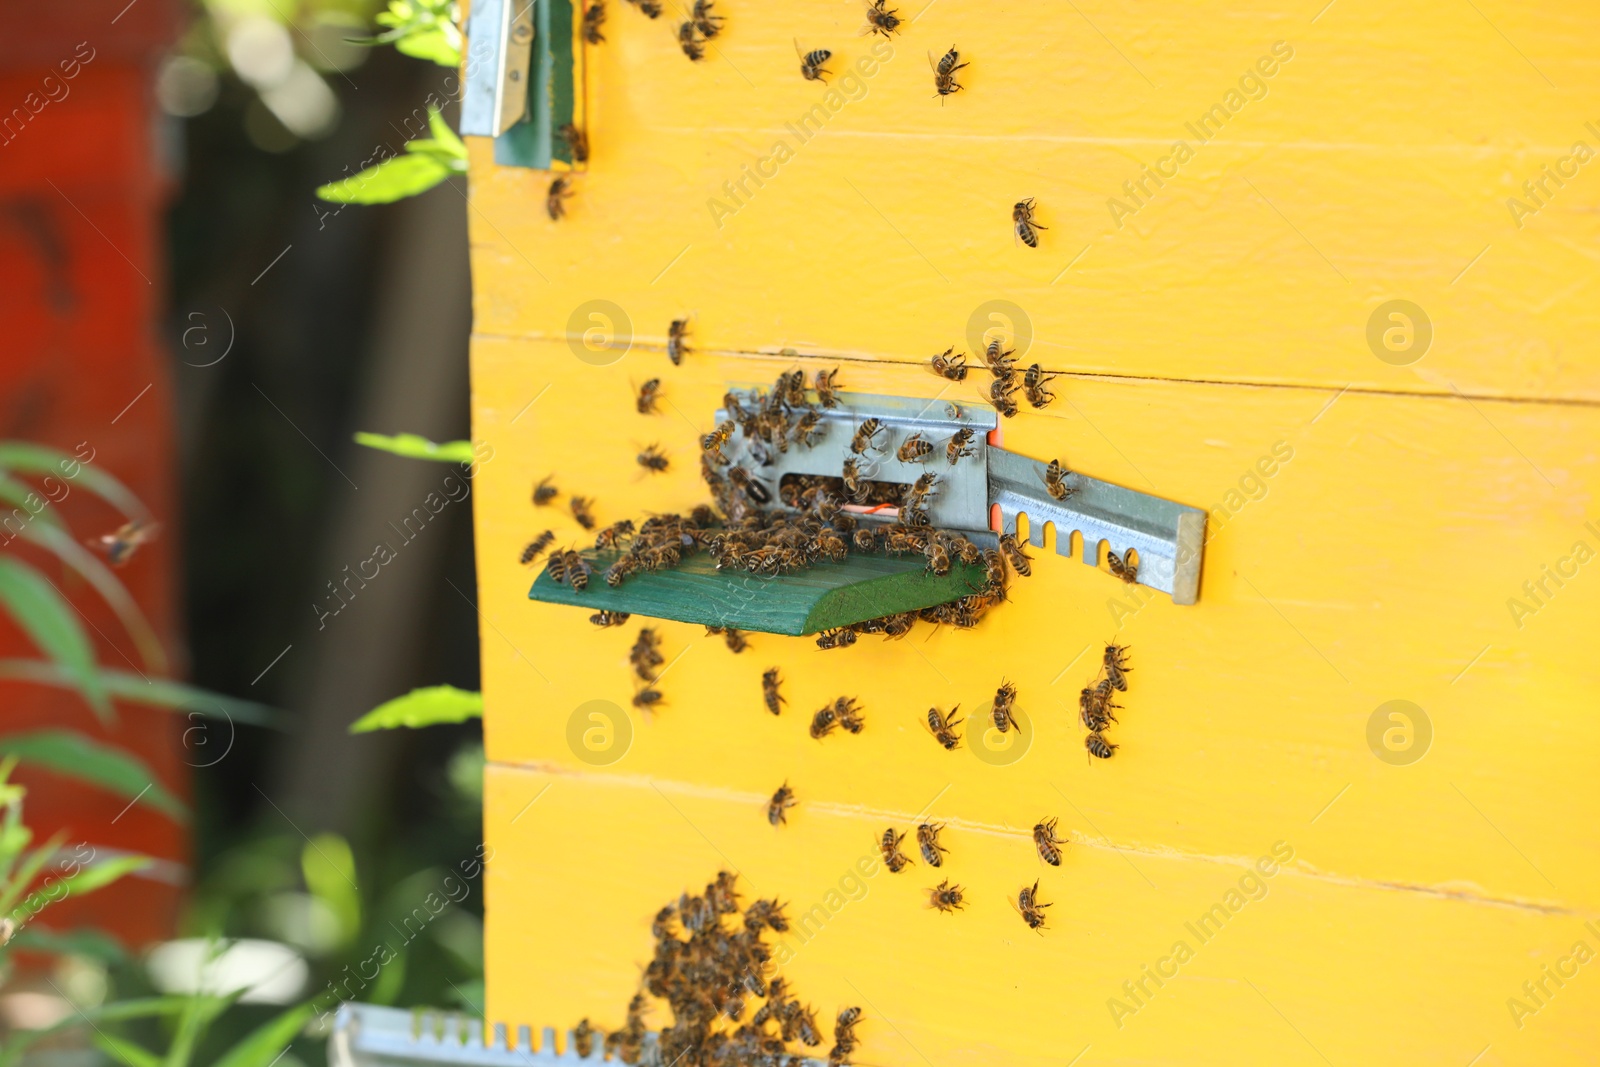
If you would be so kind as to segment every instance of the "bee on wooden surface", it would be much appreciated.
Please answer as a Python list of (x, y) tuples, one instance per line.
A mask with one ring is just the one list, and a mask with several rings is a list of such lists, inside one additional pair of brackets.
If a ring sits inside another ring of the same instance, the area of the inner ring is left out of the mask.
[(883, 633), (886, 638), (893, 639), (902, 637), (909, 632), (916, 619), (915, 613), (908, 612), (885, 617), (883, 621), (884, 628)]
[(992, 718), (995, 728), (1005, 734), (1012, 726), (1020, 729), (1013, 713), (1016, 696), (1016, 687), (1013, 683), (1003, 682), (997, 690), (992, 706)]
[(648, 711), (654, 708), (663, 698), (662, 693), (651, 687), (646, 687), (639, 690), (635, 695), (632, 701), (633, 705), (641, 710)]
[(520, 554), (519, 561), (522, 565), (527, 565), (533, 562), (537, 556), (547, 548), (555, 538), (553, 531), (547, 530), (540, 534), (526, 545)]
[(593, 499), (580, 496), (574, 496), (569, 499), (570, 510), (575, 520), (586, 530), (594, 530), (596, 523), (592, 511)]
[(653, 444), (648, 446), (638, 453), (636, 457), (637, 463), (647, 471), (653, 473), (666, 472), (669, 468), (669, 459), (660, 449), (659, 445)]
[[(688, 334), (688, 319), (676, 319), (670, 322), (667, 346), (667, 355), (674, 366), (681, 365), (683, 356), (690, 350), (686, 343), (686, 338)], [(714, 34), (707, 34), (708, 38)]]
[(897, 451), (897, 457), (902, 462), (920, 462), (933, 451), (934, 447), (930, 442), (924, 440), (921, 433), (917, 432), (908, 437), (901, 445)]
[(936, 740), (947, 750), (953, 750), (959, 745), (961, 738), (954, 730), (954, 726), (964, 720), (956, 719), (955, 715), (959, 708), (959, 703), (947, 714), (941, 713), (937, 707), (930, 708), (926, 716), (929, 728)]
[(873, 0), (867, 10), (869, 33), (878, 34), (888, 37), (897, 32), (903, 20), (899, 17), (897, 9), (887, 8), (887, 0)]
[(630, 618), (630, 613), (606, 610), (602, 610), (591, 615), (588, 620), (594, 625), (601, 628), (606, 628), (624, 625)]
[(962, 353), (956, 354), (953, 347), (947, 349), (942, 353), (931, 357), (931, 368), (935, 373), (948, 380), (955, 381), (964, 381), (969, 368), (965, 365), (966, 355)]
[(618, 547), (621, 542), (635, 533), (633, 520), (625, 519), (616, 522), (602, 529), (596, 536), (595, 545), (595, 550), (609, 550)]
[(1038, 223), (1035, 218), (1035, 198), (1031, 197), (1014, 203), (1013, 216), (1015, 237), (1031, 248), (1036, 248), (1038, 243), (1037, 231), (1049, 228)]
[(738, 913), (740, 909), (736, 887), (736, 875), (726, 870), (720, 870), (713, 883), (707, 886), (706, 898), (710, 903), (715, 913), (719, 915), (729, 915)]
[(1026, 577), (1031, 576), (1030, 558), (1025, 552), (1014, 534), (1002, 534), (999, 538), (1000, 549), (1010, 566), (1020, 575)]
[(537, 506), (545, 506), (558, 495), (559, 491), (552, 483), (553, 475), (544, 478), (535, 486), (532, 495), (532, 503)]
[(853, 437), (850, 447), (851, 452), (858, 455), (865, 453), (868, 448), (874, 446), (875, 438), (886, 429), (878, 418), (867, 418), (858, 428)]
[(589, 44), (597, 45), (605, 41), (600, 29), (607, 18), (603, 0), (590, 0), (582, 18), (582, 32), (584, 40)]
[(629, 556), (623, 556), (612, 563), (603, 574), (607, 585), (614, 588), (618, 587), (626, 580), (639, 571), (639, 563), (636, 558)]
[(558, 553), (552, 553), (547, 563), (547, 569), (555, 581), (564, 581), (575, 589), (581, 591), (586, 588), (591, 569), (587, 563), (576, 551), (569, 550)]
[(646, 381), (639, 389), (636, 399), (636, 408), (639, 414), (653, 414), (657, 413), (656, 405), (661, 398), (661, 381), (658, 377)]
[(653, 20), (660, 17), (663, 12), (663, 8), (659, 0), (630, 0), (635, 3), (646, 16)]
[(1109, 742), (1098, 732), (1091, 732), (1085, 736), (1085, 746), (1090, 755), (1102, 759), (1109, 759), (1119, 746)]
[(788, 407), (797, 409), (806, 405), (805, 375), (802, 368), (780, 374), (775, 383), (774, 396), (780, 397)]
[(583, 164), (587, 162), (589, 157), (588, 144), (586, 134), (572, 123), (567, 123), (562, 126), (559, 133), (568, 146), (570, 153), (575, 164)]
[(1131, 669), (1125, 661), (1129, 650), (1128, 646), (1108, 642), (1103, 653), (1103, 664), (1106, 674), (1106, 679), (1112, 687), (1120, 691), (1127, 691), (1126, 675)]
[(950, 572), (952, 565), (950, 556), (944, 543), (940, 538), (936, 537), (930, 539), (924, 548), (924, 555), (927, 562), (927, 570), (935, 575), (940, 577), (947, 576)]
[(1037, 897), (1039, 884), (1037, 880), (1031, 887), (1023, 887), (1019, 890), (1016, 908), (1029, 928), (1038, 931), (1044, 927), (1046, 920), (1043, 909), (1053, 905), (1040, 903)]
[(570, 175), (563, 174), (555, 178), (550, 184), (547, 194), (546, 207), (549, 218), (553, 221), (560, 220), (566, 216), (565, 200), (573, 195)]
[(574, 1050), (580, 1058), (588, 1059), (592, 1054), (594, 1049), (595, 1030), (591, 1025), (589, 1019), (585, 1016), (576, 1026), (572, 1032)]
[(747, 929), (758, 931), (764, 926), (780, 933), (788, 931), (790, 924), (783, 912), (783, 905), (774, 899), (759, 899), (753, 902), (745, 912), (744, 921)]
[[(807, 80), (820, 80), (826, 82), (826, 77), (830, 72), (821, 66), (832, 56), (831, 51), (826, 49), (815, 49), (802, 55), (802, 60), (800, 69), (803, 77)], [(796, 40), (796, 50), (799, 54), (799, 46)]]
[(771, 492), (759, 481), (752, 476), (744, 467), (736, 465), (727, 470), (727, 477), (732, 484), (741, 490), (755, 503), (763, 506), (770, 503), (772, 499)]
[(845, 629), (836, 629), (830, 631), (826, 631), (819, 635), (816, 642), (819, 648), (824, 650), (851, 646), (856, 643), (857, 635), (852, 631)]
[(863, 552), (874, 552), (879, 546), (879, 538), (877, 533), (871, 526), (862, 526), (853, 533), (852, 542), (857, 550)]
[(931, 823), (923, 823), (918, 826), (917, 835), (921, 854), (925, 862), (934, 867), (942, 867), (942, 854), (949, 852), (938, 841), (938, 835), (943, 828), (943, 824)]
[(943, 98), (961, 90), (963, 87), (955, 81), (955, 73), (969, 64), (959, 61), (959, 53), (953, 45), (935, 64), (930, 53), (929, 60), (935, 74), (936, 94), (943, 104)]
[(767, 805), (767, 817), (770, 824), (774, 826), (781, 824), (786, 824), (786, 811), (797, 804), (793, 791), (786, 782), (775, 791)]
[(549, 554), (546, 561), (545, 572), (554, 582), (561, 583), (565, 582), (567, 575), (566, 556), (564, 551), (554, 551)]
[(1003, 555), (1000, 551), (993, 549), (983, 551), (983, 565), (985, 569), (985, 591), (990, 593), (1003, 594), (1007, 577)]
[(799, 1038), (805, 1045), (814, 1047), (821, 1044), (822, 1036), (817, 1026), (813, 1009), (808, 1007), (799, 1012), (796, 1018), (796, 1031)]
[(814, 447), (823, 434), (822, 423), (822, 416), (815, 410), (804, 413), (794, 426), (794, 438), (807, 448)]
[(809, 728), (810, 737), (819, 740), (831, 733), (837, 724), (837, 716), (831, 705), (818, 710), (814, 715)]
[(857, 1024), (862, 1016), (862, 1009), (858, 1007), (848, 1007), (839, 1012), (836, 1019), (836, 1028), (851, 1029)]
[(958, 558), (964, 563), (974, 566), (981, 566), (983, 562), (983, 550), (964, 535), (954, 534), (947, 536), (946, 540), (952, 556)]
[(1012, 376), (997, 376), (991, 382), (988, 393), (989, 400), (1000, 414), (1008, 418), (1014, 417), (1019, 413), (1020, 409), (1013, 396), (1020, 387)]
[(812, 542), (817, 556), (837, 562), (843, 562), (848, 554), (848, 545), (842, 536), (835, 530), (823, 528)]
[(1036, 363), (1028, 367), (1024, 376), (1024, 387), (1026, 396), (1031, 406), (1037, 409), (1043, 409), (1056, 398), (1047, 387), (1047, 383), (1055, 379), (1059, 374), (1044, 372), (1040, 364)]
[(1054, 500), (1063, 501), (1078, 490), (1074, 487), (1069, 487), (1065, 480), (1068, 472), (1057, 459), (1052, 459), (1042, 475), (1047, 491)]
[(1000, 338), (993, 338), (987, 345), (985, 351), (985, 362), (991, 373), (997, 377), (1009, 379), (1015, 372), (1015, 349), (1003, 349)]
[(764, 672), (762, 678), (763, 700), (765, 706), (771, 714), (778, 715), (781, 711), (780, 705), (786, 702), (779, 690), (781, 680), (778, 668), (771, 668)]
[(1108, 568), (1113, 575), (1119, 578), (1126, 584), (1133, 584), (1137, 581), (1138, 565), (1129, 552), (1125, 562), (1124, 557), (1115, 552), (1108, 552)]
[(1033, 839), (1039, 856), (1044, 862), (1053, 866), (1059, 866), (1061, 861), (1061, 852), (1059, 846), (1064, 843), (1056, 834), (1057, 817), (1052, 817), (1035, 824), (1032, 831)]
[(1080, 690), (1080, 720), (1089, 731), (1095, 733), (1102, 731), (1117, 720), (1113, 712), (1118, 706), (1110, 699), (1110, 686), (1103, 679), (1097, 686)]
[(714, 5), (714, 0), (695, 0), (692, 17), (695, 26), (701, 36), (708, 40), (717, 36), (721, 31), (722, 16), (712, 15), (711, 10)]
[(713, 431), (702, 436), (700, 442), (703, 451), (708, 452), (719, 449), (730, 440), (736, 428), (735, 424), (732, 420), (719, 423)]
[(820, 404), (825, 409), (831, 409), (839, 405), (837, 394), (838, 385), (835, 378), (840, 371), (836, 368), (830, 371), (817, 371), (814, 381)]
[(942, 912), (951, 912), (962, 909), (964, 905), (964, 894), (962, 888), (958, 885), (952, 885), (947, 878), (937, 886), (930, 890), (930, 905)]
[(725, 644), (733, 654), (741, 653), (750, 647), (746, 636), (743, 631), (733, 628), (726, 628), (721, 631)]
[(704, 47), (702, 39), (698, 36), (695, 25), (692, 21), (684, 21), (678, 29), (678, 40), (682, 51), (691, 61), (700, 62), (704, 57)]
[(954, 466), (960, 458), (974, 455), (973, 449), (969, 446), (975, 433), (970, 429), (961, 429), (952, 435), (946, 447), (946, 455), (948, 463)]
[(891, 826), (883, 832), (880, 842), (880, 849), (885, 865), (891, 873), (898, 873), (913, 862), (901, 851), (900, 845), (906, 835), (902, 832), (897, 834)]
[(854, 734), (860, 734), (864, 727), (864, 721), (861, 716), (861, 711), (854, 698), (842, 696), (836, 699), (832, 709), (836, 720), (840, 726), (848, 732)]
[(900, 555), (912, 553), (922, 553), (929, 540), (922, 531), (904, 526), (897, 525), (888, 527), (883, 531), (885, 548), (892, 554)]

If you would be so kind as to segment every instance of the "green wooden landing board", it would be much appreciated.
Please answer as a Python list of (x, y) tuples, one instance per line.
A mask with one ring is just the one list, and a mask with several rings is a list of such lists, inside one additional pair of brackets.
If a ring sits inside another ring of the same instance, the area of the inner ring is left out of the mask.
[(956, 562), (947, 577), (930, 575), (921, 556), (893, 557), (852, 553), (844, 563), (823, 562), (802, 571), (775, 577), (762, 577), (740, 571), (718, 571), (709, 556), (698, 552), (678, 568), (636, 575), (615, 589), (605, 584), (602, 573), (618, 553), (582, 553), (595, 569), (586, 589), (580, 592), (541, 573), (530, 590), (529, 599), (741, 630), (799, 636), (952, 601), (984, 587), (984, 569)]

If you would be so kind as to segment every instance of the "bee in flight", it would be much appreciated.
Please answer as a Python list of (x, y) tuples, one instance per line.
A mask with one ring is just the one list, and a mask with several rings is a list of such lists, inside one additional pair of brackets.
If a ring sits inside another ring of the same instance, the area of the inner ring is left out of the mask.
[(548, 188), (546, 204), (547, 214), (552, 221), (556, 221), (566, 217), (565, 201), (573, 195), (571, 188), (571, 177), (564, 174), (555, 178)]

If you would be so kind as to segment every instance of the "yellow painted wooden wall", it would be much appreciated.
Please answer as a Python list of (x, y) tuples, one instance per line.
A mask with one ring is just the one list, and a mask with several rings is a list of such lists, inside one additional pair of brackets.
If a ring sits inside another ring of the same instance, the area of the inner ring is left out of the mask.
[[(911, 24), (890, 42), (865, 37), (857, 0), (717, 0), (727, 27), (702, 65), (677, 52), (671, 17), (652, 22), (619, 0), (587, 65), (592, 160), (561, 223), (543, 214), (548, 174), (494, 167), (487, 142), (472, 142), (474, 436), (495, 450), (475, 481), (488, 772), (488, 993), (491, 1018), (566, 1026), (585, 1015), (615, 1027), (651, 950), (650, 916), (724, 866), (812, 921), (787, 939), (785, 974), (824, 1012), (860, 1003), (863, 1064), (1589, 1064), (1600, 1041), (1600, 666), (1600, 356), (1600, 160), (1600, 7), (1476, 0), (1125, 4), (904, 3)], [(666, 706), (649, 719), (632, 710), (627, 651), (639, 627), (597, 631), (579, 611), (529, 602), (520, 546), (543, 528), (580, 538), (564, 511), (530, 506), (534, 480), (593, 497), (602, 523), (701, 502), (694, 443), (728, 384), (835, 366), (849, 390), (933, 397), (944, 384), (917, 365), (986, 326), (990, 300), (1032, 339), (1025, 358), (1063, 373), (1055, 406), (1006, 423), (1007, 448), (1212, 511), (1199, 604), (1187, 608), (1050, 553), (981, 626), (821, 653), (810, 640), (760, 635), (737, 657), (697, 627), (663, 623)], [(928, 705), (979, 707), (1004, 676), (1016, 682), (1034, 734), (1021, 758), (998, 765), (936, 747), (919, 722)], [(959, 916), (928, 910), (929, 871), (853, 873), (886, 825), (908, 828), (923, 811), (946, 824), (947, 872), (972, 898)], [(1074, 711), (1100, 641), (1131, 644), (1134, 669), (1113, 759), (1088, 765)], [(868, 709), (864, 734), (810, 740), (809, 712), (844, 693)], [(969, 61), (959, 95), (936, 101), (927, 57), (954, 44)], [(1036, 860), (1027, 829), (1051, 814), (1071, 842), (1059, 869)], [(1042, 937), (1027, 931), (1008, 902), (1037, 877), (1052, 920)], [(583, 347), (594, 301), (608, 301), (627, 354)], [(1032, 195), (1047, 228), (1036, 250), (1013, 242), (1009, 206)], [(834, 90), (800, 79), (794, 40), (833, 51)], [(676, 368), (663, 355), (668, 321), (692, 314), (694, 351)], [(764, 799), (786, 779), (801, 799), (785, 829), (766, 824)], [(760, 675), (776, 665), (788, 680), (782, 717), (761, 709)], [(671, 474), (647, 480), (632, 455), (654, 441), (673, 454)], [(635, 414), (631, 386), (662, 377), (663, 415)], [(615, 736), (589, 735), (592, 700), (615, 705)]]

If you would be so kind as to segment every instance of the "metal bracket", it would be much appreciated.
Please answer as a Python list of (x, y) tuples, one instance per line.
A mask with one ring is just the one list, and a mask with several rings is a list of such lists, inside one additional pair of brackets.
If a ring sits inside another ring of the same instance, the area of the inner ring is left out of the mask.
[[(514, 1042), (509, 1040), (506, 1024), (495, 1024), (486, 1043), (483, 1022), (454, 1013), (409, 1010), (346, 1002), (338, 1008), (329, 1040), (328, 1061), (330, 1067), (551, 1067), (602, 1062), (602, 1042), (597, 1035), (590, 1057), (578, 1057), (570, 1029), (561, 1035), (562, 1050), (557, 1050), (557, 1031), (550, 1027), (541, 1028), (539, 1044), (535, 1045), (531, 1026), (516, 1026)], [(658, 1049), (659, 1034), (647, 1033), (640, 1062), (647, 1067), (666, 1067)], [(801, 1061), (809, 1067), (823, 1067), (822, 1061), (812, 1058)]]
[[(778, 484), (786, 474), (839, 476), (857, 428), (869, 418), (877, 418), (886, 428), (866, 455), (857, 457), (864, 478), (910, 484), (926, 471), (938, 474), (937, 494), (928, 510), (931, 525), (992, 538), (995, 531), (1016, 534), (1018, 514), (1028, 515), (1028, 542), (1043, 548), (1045, 525), (1055, 528), (1057, 554), (1071, 556), (1072, 532), (1082, 534), (1082, 562), (1098, 567), (1100, 543), (1125, 556), (1131, 549), (1138, 554), (1137, 583), (1171, 594), (1174, 604), (1189, 605), (1197, 602), (1206, 513), (1202, 510), (1072, 472), (1065, 483), (1073, 492), (1062, 502), (1047, 493), (1044, 477), (1048, 464), (988, 444), (988, 432), (997, 427), (997, 413), (990, 407), (893, 396), (841, 393), (838, 408), (821, 410), (820, 439), (813, 448), (791, 442), (786, 452), (757, 453), (741, 433), (723, 451), (769, 488), (778, 507)], [(895, 452), (908, 437), (919, 432), (935, 448), (922, 462), (901, 462)], [(971, 455), (949, 465), (944, 445), (960, 429), (972, 429)], [(740, 403), (755, 405), (755, 390), (733, 390)], [(719, 422), (733, 416), (724, 408), (715, 414)]]
[(463, 134), (498, 137), (526, 117), (529, 97), (529, 80), (534, 34), (534, 0), (480, 0), (472, 6), (468, 27), (467, 78), (463, 95), (461, 125)]
[(559, 131), (567, 123), (584, 126), (582, 52), (573, 0), (476, 0), (470, 11), (461, 125), (463, 135), (494, 137), (496, 164), (546, 170), (576, 167), (571, 148)]

